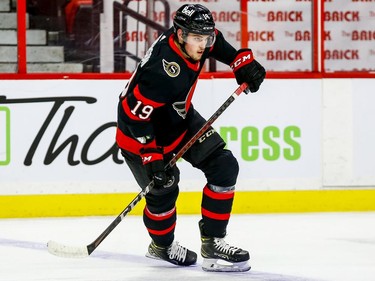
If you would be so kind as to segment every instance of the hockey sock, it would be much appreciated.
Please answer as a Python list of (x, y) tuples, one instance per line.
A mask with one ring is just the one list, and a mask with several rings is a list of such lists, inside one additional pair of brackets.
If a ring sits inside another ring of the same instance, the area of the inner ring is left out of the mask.
[(155, 243), (160, 246), (170, 246), (174, 239), (174, 233), (176, 222), (176, 207), (166, 212), (158, 214), (151, 213), (146, 206), (143, 213), (143, 220), (146, 227), (148, 231), (150, 236)]
[(202, 216), (204, 224), (204, 231), (207, 236), (214, 237), (223, 238), (226, 234), (226, 228), (229, 220), (234, 198), (234, 190), (230, 190), (225, 192), (214, 192), (206, 185), (204, 188), (201, 208)]

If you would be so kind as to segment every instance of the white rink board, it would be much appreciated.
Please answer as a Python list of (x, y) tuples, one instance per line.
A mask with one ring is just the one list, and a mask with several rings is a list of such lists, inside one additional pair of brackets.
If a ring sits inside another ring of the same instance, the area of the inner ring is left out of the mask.
[[(241, 170), (236, 190), (320, 189), (326, 186), (345, 185), (375, 185), (374, 172), (374, 126), (375, 114), (373, 108), (375, 97), (363, 89), (374, 89), (374, 82), (370, 79), (332, 79), (323, 81), (319, 79), (269, 79), (264, 82), (260, 91), (249, 96), (241, 95), (219, 118), (214, 124), (215, 129), (223, 134), (228, 144), (240, 163)], [(0, 105), (10, 110), (10, 162), (0, 166), (0, 194), (44, 194), (138, 192), (138, 188), (126, 165), (114, 162), (123, 162), (121, 155), (116, 151), (113, 156), (109, 153), (115, 141), (115, 127), (118, 96), (127, 81), (120, 80), (4, 80), (0, 85)], [(205, 80), (201, 79), (198, 84), (193, 101), (195, 107), (206, 119), (225, 101), (237, 86), (234, 79)], [(178, 162), (182, 174), (181, 191), (200, 191), (205, 182), (203, 175), (185, 162)], [(346, 104), (339, 113), (334, 105), (343, 104), (339, 97), (334, 97), (334, 91), (323, 92), (325, 88), (332, 89), (343, 83), (346, 85)], [(350, 127), (345, 123), (334, 122), (338, 115), (350, 119)], [(345, 161), (339, 156), (355, 151), (355, 156)], [(339, 130), (343, 138), (354, 140), (346, 143), (334, 136)], [(0, 155), (4, 155), (6, 147), (2, 141)], [(343, 183), (341, 173), (347, 179)], [(0, 129), (3, 138), (3, 125)]]
[(373, 90), (375, 85), (374, 79), (328, 79), (323, 82), (324, 94), (323, 103), (324, 107), (323, 114), (323, 138), (324, 171), (323, 182), (323, 186), (375, 186), (375, 126), (374, 122), (375, 118), (375, 95)]

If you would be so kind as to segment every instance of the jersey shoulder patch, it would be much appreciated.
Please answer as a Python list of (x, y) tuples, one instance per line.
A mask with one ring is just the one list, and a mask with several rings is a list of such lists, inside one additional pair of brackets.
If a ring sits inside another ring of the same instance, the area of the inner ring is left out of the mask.
[(162, 63), (164, 71), (168, 74), (167, 75), (173, 78), (178, 76), (180, 73), (180, 67), (178, 63), (174, 62), (168, 62), (167, 60), (163, 59), (162, 58)]

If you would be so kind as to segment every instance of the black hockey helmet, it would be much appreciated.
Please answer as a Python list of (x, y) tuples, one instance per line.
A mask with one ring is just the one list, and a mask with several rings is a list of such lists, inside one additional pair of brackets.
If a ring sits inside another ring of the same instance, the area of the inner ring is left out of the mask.
[(179, 8), (176, 12), (173, 22), (175, 33), (180, 28), (186, 33), (192, 33), (206, 35), (210, 35), (214, 34), (215, 30), (215, 24), (211, 13), (209, 9), (204, 6), (200, 4), (185, 4)]

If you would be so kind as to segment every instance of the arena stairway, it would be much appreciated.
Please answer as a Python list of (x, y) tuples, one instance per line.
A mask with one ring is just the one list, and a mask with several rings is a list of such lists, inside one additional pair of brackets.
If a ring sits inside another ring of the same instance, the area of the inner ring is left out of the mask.
[[(26, 41), (27, 71), (29, 73), (81, 73), (83, 70), (83, 65), (79, 63), (70, 63), (65, 61), (64, 56), (64, 46), (53, 45), (49, 39), (54, 35), (45, 30), (29, 29), (29, 18), (26, 14)], [(11, 6), (12, 2), (8, 0), (0, 0), (0, 73), (17, 73), (17, 14)]]

